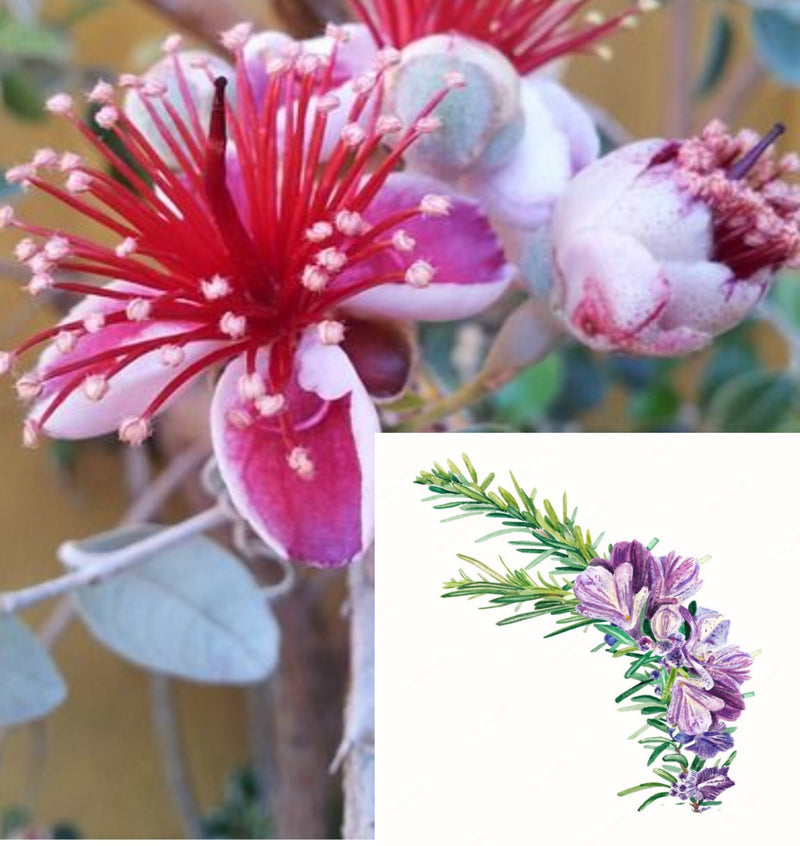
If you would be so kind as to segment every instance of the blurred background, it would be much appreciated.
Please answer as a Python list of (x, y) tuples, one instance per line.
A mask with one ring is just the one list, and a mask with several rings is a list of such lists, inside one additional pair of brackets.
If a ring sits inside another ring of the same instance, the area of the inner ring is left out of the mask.
[[(26, 811), (40, 827), (69, 822), (61, 836), (140, 839), (181, 837), (185, 832), (167, 786), (176, 776), (164, 767), (164, 734), (153, 731), (153, 716), (164, 715), (164, 697), (174, 696), (193, 782), (190, 811), (204, 819), (206, 836), (269, 836), (269, 822), (261, 819), (251, 773), (258, 771), (257, 748), (264, 740), (259, 718), (282, 694), (273, 690), (244, 691), (177, 684), (167, 692), (144, 673), (112, 656), (75, 624), (59, 632), (59, 620), (50, 620), (55, 657), (70, 686), (70, 699), (45, 724), (10, 731), (0, 744), (0, 808), (6, 835), (27, 823)], [(795, 278), (782, 279), (764, 313), (718, 342), (711, 351), (678, 362), (656, 362), (620, 357), (598, 357), (576, 346), (555, 354), (486, 401), (464, 425), (472, 429), (564, 430), (795, 431), (800, 425), (797, 378), (800, 343), (800, 294)], [(774, 47), (792, 28), (791, 11), (785, 22), (753, 18), (749, 6), (713, 0), (671, 0), (661, 12), (645, 15), (636, 32), (622, 32), (613, 39), (614, 60), (578, 57), (565, 67), (566, 82), (595, 108), (610, 147), (632, 137), (687, 133), (715, 115), (764, 130), (780, 119), (790, 127), (786, 148), (800, 148), (797, 58), (800, 46)], [(147, 2), (140, 0), (8, 0), (0, 3), (0, 170), (29, 158), (35, 147), (76, 148), (66, 124), (42, 115), (42, 100), (55, 90), (87, 90), (97, 77), (144, 70), (156, 57), (163, 36), (178, 29), (208, 48), (216, 31), (244, 18), (305, 34), (315, 29), (310, 6), (334, 13), (338, 3), (255, 0), (235, 2)], [(10, 386), (3, 385), (0, 402), (0, 590), (21, 587), (57, 574), (54, 550), (63, 539), (101, 532), (121, 519), (143, 470), (110, 440), (25, 450), (20, 447), (21, 413)], [(434, 378), (446, 388), (471, 377), (500, 314), (478, 322), (424, 329), (421, 338)], [(26, 280), (10, 257), (15, 238), (0, 232), (0, 348), (6, 349), (51, 319), (63, 303), (31, 299), (20, 290)], [(191, 406), (166, 423), (158, 456), (151, 456), (144, 469), (161, 464), (193, 439)], [(331, 655), (318, 656), (322, 663), (343, 660), (335, 583), (316, 623), (331, 630)], [(52, 204), (34, 196), (16, 198), (28, 220), (67, 223)], [(337, 799), (322, 779), (320, 828), (306, 837), (337, 830)], [(313, 688), (298, 668), (294, 696), (308, 696)], [(609, 12), (620, 8), (620, 2), (605, 0), (590, 5)], [(25, 618), (40, 627), (48, 615), (36, 612)], [(180, 513), (180, 502), (171, 504), (168, 517)], [(328, 695), (342, 696), (333, 678)], [(326, 728), (334, 743), (339, 725)]]

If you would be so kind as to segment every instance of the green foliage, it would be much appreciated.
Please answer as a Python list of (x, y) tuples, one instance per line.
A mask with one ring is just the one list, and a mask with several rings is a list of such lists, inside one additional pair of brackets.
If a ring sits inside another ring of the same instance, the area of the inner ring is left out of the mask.
[(48, 15), (47, 20), (38, 18), (35, 7), (25, 16), (11, 14), (4, 6), (0, 6), (0, 104), (15, 118), (25, 121), (39, 120), (45, 117), (43, 106), (45, 99), (57, 87), (64, 87), (65, 79), (79, 82), (74, 40), (70, 31), (72, 26), (84, 17), (105, 5), (104, 0), (73, 0), (64, 7), (62, 16)]
[[(432, 494), (435, 509), (458, 509), (461, 513), (447, 519), (453, 520), (478, 515), (500, 520), (504, 529), (484, 536), (482, 541), (499, 534), (522, 533), (530, 536), (524, 541), (512, 541), (518, 552), (535, 554), (536, 558), (527, 567), (533, 567), (547, 559), (556, 559), (555, 573), (581, 572), (598, 553), (590, 531), (584, 532), (575, 521), (575, 513), (570, 514), (566, 497), (562, 500), (560, 516), (549, 500), (544, 500), (540, 510), (535, 504), (536, 490), (527, 494), (511, 473), (515, 494), (502, 487), (491, 490), (495, 474), (490, 474), (480, 483), (475, 469), (464, 455), (469, 477), (453, 461), (448, 461), (448, 470), (436, 463), (432, 471), (422, 471), (414, 482), (428, 487)], [(492, 571), (494, 578), (503, 578)]]
[(783, 373), (758, 369), (735, 377), (723, 385), (714, 395), (709, 405), (708, 418), (710, 426), (714, 431), (731, 432), (770, 432), (779, 430), (787, 417), (798, 404), (798, 387), (795, 379)]
[(735, 44), (735, 30), (730, 18), (723, 10), (715, 12), (704, 53), (702, 69), (692, 92), (695, 98), (702, 99), (714, 92), (729, 66)]
[(0, 94), (7, 109), (18, 118), (28, 121), (40, 120), (43, 114), (44, 98), (42, 91), (29, 74), (25, 73), (21, 68), (12, 67), (0, 74)]
[(753, 10), (751, 21), (751, 30), (757, 55), (763, 64), (778, 81), (785, 85), (792, 86), (800, 86), (800, 14), (796, 9), (766, 8)]
[(20, 806), (12, 806), (0, 812), (0, 839), (81, 839), (81, 833), (72, 823), (64, 822), (55, 823), (48, 831), (37, 826), (32, 814), (28, 809)]
[(223, 804), (204, 820), (203, 827), (206, 838), (230, 840), (245, 839), (270, 839), (274, 837), (272, 822), (265, 813), (263, 792), (256, 775), (250, 768), (243, 768), (231, 774), (227, 782)]
[(561, 355), (552, 354), (536, 365), (526, 369), (519, 376), (496, 393), (492, 399), (494, 415), (520, 431), (535, 427), (561, 393), (565, 375), (565, 366)]

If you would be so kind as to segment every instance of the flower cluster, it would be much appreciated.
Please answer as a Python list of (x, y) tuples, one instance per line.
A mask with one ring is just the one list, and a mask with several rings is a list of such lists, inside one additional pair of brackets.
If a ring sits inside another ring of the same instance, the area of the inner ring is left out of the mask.
[[(739, 717), (746, 706), (740, 688), (748, 677), (753, 656), (727, 643), (730, 622), (717, 612), (686, 603), (701, 587), (698, 561), (671, 553), (659, 558), (638, 541), (613, 544), (608, 558), (596, 558), (575, 578), (573, 587), (578, 613), (588, 618), (609, 623), (624, 631), (643, 654), (651, 656), (654, 691), (668, 702), (665, 717), (676, 751), (684, 747), (702, 760), (711, 759), (734, 746), (728, 725)], [(673, 794), (698, 802), (716, 798), (717, 794), (734, 783), (727, 777), (727, 768), (712, 767), (696, 771), (681, 770), (681, 779), (672, 787)]]
[(407, 336), (385, 319), (453, 320), (481, 311), (504, 292), (513, 272), (480, 207), (434, 180), (397, 172), (406, 152), (441, 126), (432, 113), (463, 81), (456, 73), (440, 77), (439, 87), (408, 121), (382, 108), (385, 76), (400, 60), (396, 50), (369, 48), (366, 67), (353, 59), (363, 48), (349, 29), (330, 27), (325, 38), (299, 44), (275, 33), (255, 35), (243, 24), (221, 36), (234, 64), (183, 48), (177, 35), (166, 39), (163, 60), (142, 77), (124, 73), (117, 86), (101, 80), (87, 95), (95, 126), (80, 119), (81, 106), (66, 92), (50, 98), (47, 109), (72, 123), (100, 163), (70, 151), (38, 150), (30, 161), (10, 169), (7, 180), (47, 195), (107, 232), (104, 241), (23, 221), (12, 207), (0, 208), (0, 225), (23, 233), (14, 254), (31, 272), (28, 292), (62, 291), (85, 296), (59, 324), (0, 354), (0, 374), (16, 370), (22, 354), (46, 343), (37, 365), (16, 378), (17, 395), (32, 406), (24, 427), (24, 443), (34, 447), (42, 435), (79, 439), (117, 431), (122, 442), (139, 445), (152, 433), (154, 417), (205, 372), (219, 376), (210, 413), (215, 456), (235, 506), (261, 536), (284, 557), (323, 566), (343, 565), (362, 553), (372, 539), (372, 439), (380, 424), (372, 401), (398, 395), (405, 387), (412, 359)]
[[(535, 558), (516, 570), (501, 558), (502, 567), (495, 569), (468, 555), (458, 556), (481, 570), (475, 579), (461, 569), (458, 577), (445, 583), (445, 597), (485, 598), (484, 608), (514, 609), (514, 613), (498, 622), (505, 625), (553, 615), (558, 624), (548, 638), (579, 629), (592, 629), (603, 637), (591, 652), (602, 650), (614, 656), (617, 667), (629, 662), (623, 676), (633, 684), (616, 697), (626, 711), (638, 712), (645, 723), (631, 738), (647, 733), (639, 742), (649, 753), (648, 765), (660, 781), (649, 780), (619, 792), (620, 797), (644, 790), (655, 790), (639, 807), (641, 811), (657, 800), (672, 796), (688, 804), (698, 814), (719, 803), (718, 795), (734, 785), (728, 770), (737, 753), (734, 747), (735, 722), (745, 709), (745, 698), (754, 694), (740, 690), (749, 676), (754, 656), (728, 643), (730, 623), (722, 614), (699, 606), (693, 598), (702, 586), (699, 560), (674, 553), (658, 555), (637, 540), (611, 544), (607, 557), (600, 557), (592, 533), (580, 527), (565, 495), (560, 512), (546, 499), (540, 508), (512, 474), (513, 492), (501, 486), (492, 491), (493, 472), (483, 481), (465, 454), (466, 473), (451, 461), (419, 474), (415, 483), (426, 486), (437, 509), (460, 509), (455, 518), (485, 516), (496, 526), (499, 517), (504, 528), (481, 539), (517, 532), (525, 539), (512, 541), (514, 551)], [(548, 577), (542, 574), (541, 566), (549, 560), (552, 566)]]

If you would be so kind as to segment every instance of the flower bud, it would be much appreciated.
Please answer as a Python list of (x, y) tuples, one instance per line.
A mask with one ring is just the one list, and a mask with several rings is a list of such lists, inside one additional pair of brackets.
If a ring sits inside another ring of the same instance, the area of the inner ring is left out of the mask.
[(735, 326), (748, 315), (764, 295), (778, 269), (797, 263), (800, 256), (800, 232), (796, 218), (800, 209), (800, 191), (780, 178), (795, 167), (790, 157), (778, 161), (769, 149), (783, 127), (778, 127), (762, 141), (754, 144), (752, 132), (731, 137), (720, 123), (713, 123), (697, 138), (682, 141), (645, 141), (623, 147), (581, 172), (558, 201), (553, 224), (553, 249), (555, 268), (553, 307), (569, 330), (585, 344), (598, 350), (669, 356), (682, 355), (705, 347), (715, 336)]
[(523, 133), (524, 121), (520, 103), (520, 79), (512, 64), (498, 51), (488, 45), (460, 35), (432, 35), (413, 43), (403, 51), (401, 64), (392, 76), (389, 111), (398, 115), (405, 125), (411, 125), (451, 75), (459, 73), (467, 84), (451, 92), (435, 112), (442, 125), (437, 131), (425, 136), (404, 157), (411, 167), (441, 178), (451, 179), (475, 167), (495, 167), (507, 162)]
[(570, 180), (581, 170), (596, 160), (600, 150), (600, 140), (592, 118), (580, 103), (561, 85), (536, 74), (522, 79), (521, 100), (524, 117), (524, 134), (508, 161), (500, 167), (478, 170), (468, 175), (464, 187), (479, 198), (496, 224), (531, 231), (549, 222), (556, 202)]

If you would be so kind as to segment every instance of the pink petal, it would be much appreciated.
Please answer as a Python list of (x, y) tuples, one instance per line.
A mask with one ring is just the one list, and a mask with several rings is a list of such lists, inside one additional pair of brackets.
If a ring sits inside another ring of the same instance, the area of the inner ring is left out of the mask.
[(266, 30), (255, 34), (248, 40), (244, 47), (244, 57), (248, 78), (253, 91), (254, 101), (258, 104), (262, 104), (268, 81), (267, 64), (271, 59), (279, 57), (295, 43), (291, 37), (280, 31)]
[(602, 227), (613, 228), (632, 236), (650, 251), (658, 261), (704, 262), (713, 251), (713, 237), (711, 213), (707, 205), (687, 195), (676, 183), (672, 165), (665, 165), (642, 173), (605, 213), (601, 223)]
[(465, 187), (481, 199), (491, 216), (504, 224), (527, 229), (533, 229), (547, 222), (552, 215), (555, 203), (574, 174), (596, 159), (599, 151), (599, 139), (591, 119), (582, 106), (557, 83), (537, 78), (524, 79), (522, 90), (522, 104), (525, 115), (525, 132), (510, 161), (501, 168), (475, 173), (465, 180)]
[(340, 285), (401, 271), (416, 259), (423, 259), (436, 266), (437, 274), (431, 285), (424, 289), (416, 289), (406, 284), (389, 283), (361, 294), (347, 301), (346, 310), (355, 314), (430, 321), (463, 319), (485, 310), (503, 294), (515, 275), (516, 269), (507, 262), (500, 242), (479, 205), (472, 199), (453, 195), (448, 186), (428, 177), (394, 174), (369, 208), (365, 216), (368, 221), (381, 221), (396, 211), (416, 207), (426, 194), (450, 195), (454, 208), (448, 218), (422, 218), (413, 220), (401, 227), (418, 241), (415, 251), (400, 258), (395, 254), (383, 254), (342, 274)]
[[(140, 358), (109, 380), (108, 394), (99, 401), (89, 400), (79, 385), (61, 404), (46, 423), (44, 430), (51, 438), (78, 439), (100, 436), (115, 431), (124, 417), (140, 415), (150, 402), (181, 370), (163, 365), (157, 349)], [(43, 350), (37, 368), (40, 377), (55, 369), (121, 346), (182, 333), (193, 328), (190, 323), (141, 321), (113, 324), (81, 337), (72, 351), (62, 354), (53, 343)], [(31, 411), (31, 418), (38, 419), (58, 391), (76, 378), (103, 372), (96, 364), (47, 381), (43, 392)], [(91, 314), (107, 314), (120, 309), (120, 301), (102, 297), (90, 296), (79, 302), (61, 322), (66, 323), (84, 319)], [(186, 345), (183, 368), (220, 345), (210, 341)], [(131, 291), (139, 290), (136, 285), (113, 283), (109, 287)], [(178, 391), (170, 401), (179, 396), (182, 391)]]
[[(309, 336), (297, 354), (295, 375), (285, 394), (287, 405), (282, 418), (291, 420), (295, 441), (286, 441), (280, 426), (280, 417), (261, 417), (239, 396), (238, 383), (245, 370), (243, 358), (236, 359), (225, 371), (217, 387), (212, 404), (212, 439), (219, 467), (236, 508), (266, 542), (286, 558), (323, 567), (341, 566), (359, 557), (371, 542), (373, 533), (373, 437), (380, 429), (375, 409), (345, 353), (339, 347), (323, 346)], [(303, 478), (288, 465), (288, 456), (294, 446), (303, 446), (314, 466), (313, 478)], [(251, 413), (253, 423), (243, 428), (232, 423), (231, 413), (236, 411)], [(262, 351), (257, 362), (259, 372), (266, 376), (270, 355)]]

